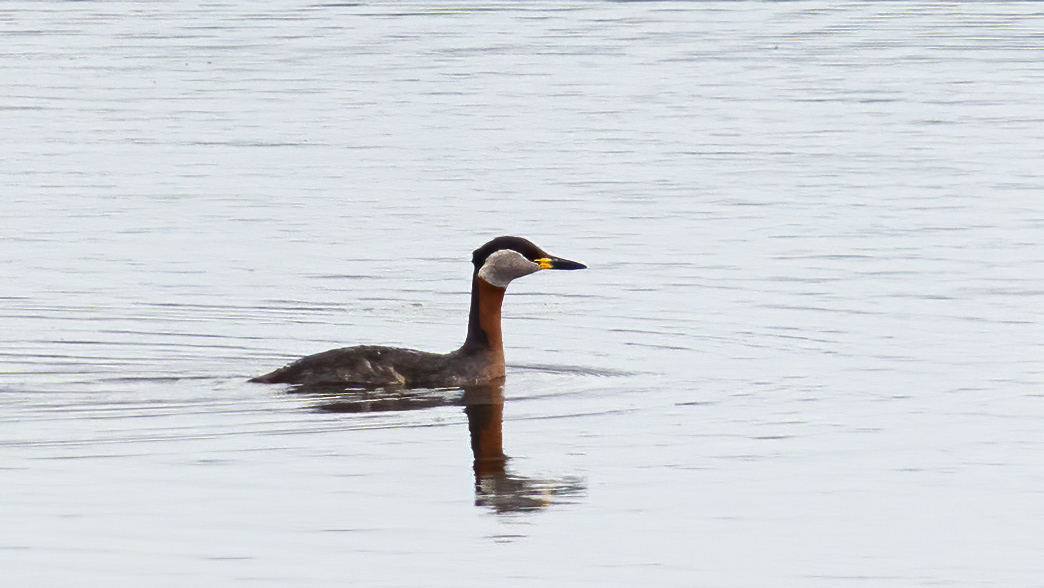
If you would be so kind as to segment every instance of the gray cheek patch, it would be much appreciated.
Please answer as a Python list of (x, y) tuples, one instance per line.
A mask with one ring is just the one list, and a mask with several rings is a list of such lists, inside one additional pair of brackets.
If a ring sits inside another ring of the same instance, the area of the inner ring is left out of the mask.
[(478, 272), (478, 276), (491, 285), (504, 288), (514, 279), (536, 272), (540, 269), (540, 265), (527, 259), (516, 251), (506, 249), (495, 252), (489, 256)]

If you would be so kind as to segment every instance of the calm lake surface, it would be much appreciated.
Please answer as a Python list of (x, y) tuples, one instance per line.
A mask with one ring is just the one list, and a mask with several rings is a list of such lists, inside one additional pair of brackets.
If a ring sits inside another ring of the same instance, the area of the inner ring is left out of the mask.
[[(889, 2), (263, 3), (6, 2), (0, 8), (0, 568), (11, 586), (714, 586), (718, 587), (1041, 586), (1044, 571), (1044, 6), (1031, 2)], [(245, 380), (305, 354), (363, 342), (449, 352), (465, 337), (471, 250), (501, 233), (527, 236), (553, 254), (589, 264), (584, 272), (544, 272), (513, 283), (503, 308), (508, 375), (504, 390), (475, 401), (456, 391), (302, 394)], [(494, 436), (512, 459), (498, 470), (475, 462), (470, 438), (479, 430)]]

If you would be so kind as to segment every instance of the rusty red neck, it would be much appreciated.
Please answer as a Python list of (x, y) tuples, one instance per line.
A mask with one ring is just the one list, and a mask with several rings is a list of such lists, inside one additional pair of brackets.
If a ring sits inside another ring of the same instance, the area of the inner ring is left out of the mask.
[(501, 326), (501, 309), (506, 289), (494, 286), (475, 276), (473, 281), (467, 338), (461, 350), (472, 352), (490, 352), (503, 357), (503, 346)]

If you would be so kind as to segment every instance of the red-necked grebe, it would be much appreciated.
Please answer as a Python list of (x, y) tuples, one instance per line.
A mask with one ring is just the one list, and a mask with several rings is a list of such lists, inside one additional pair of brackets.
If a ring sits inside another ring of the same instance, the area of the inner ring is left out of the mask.
[(249, 380), (258, 383), (323, 384), (343, 384), (352, 386), (422, 388), (458, 387), (487, 384), (503, 379), (506, 373), (501, 328), (501, 308), (507, 285), (514, 279), (545, 269), (573, 270), (587, 268), (583, 264), (552, 256), (524, 238), (503, 236), (489, 242), (473, 252), (474, 275), (472, 280), (471, 305), (466, 340), (460, 348), (445, 355), (408, 349), (366, 345), (336, 349), (308, 356), (270, 373)]

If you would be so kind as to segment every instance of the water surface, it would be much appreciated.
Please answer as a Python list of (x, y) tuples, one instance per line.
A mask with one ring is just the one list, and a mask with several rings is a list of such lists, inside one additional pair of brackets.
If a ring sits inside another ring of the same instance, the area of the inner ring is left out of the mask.
[[(1035, 3), (616, 2), (540, 3), (243, 3), (11, 2), (0, 9), (4, 87), (0, 100), (0, 323), (0, 564), (9, 583), (37, 586), (99, 585), (622, 586), (1036, 586), (1044, 573), (1044, 239), (1044, 14)], [(460, 391), (319, 396), (244, 381), (301, 355), (361, 342), (450, 351), (464, 339), (472, 250), (500, 233), (527, 236), (552, 253), (589, 264), (585, 272), (545, 272), (513, 283), (504, 308), (509, 374), (501, 401), (469, 402)], [(509, 461), (475, 466), (475, 431), (496, 434)]]

